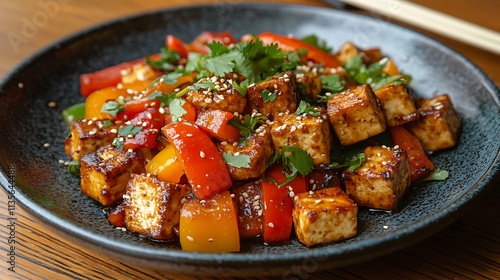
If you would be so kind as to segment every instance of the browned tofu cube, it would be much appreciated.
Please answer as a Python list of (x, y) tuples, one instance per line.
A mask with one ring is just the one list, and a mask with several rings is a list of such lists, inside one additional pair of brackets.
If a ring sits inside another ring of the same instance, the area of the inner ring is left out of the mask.
[(404, 84), (397, 85), (393, 84), (389, 84), (377, 90), (375, 94), (380, 102), (381, 106), (383, 107), (387, 125), (390, 126), (399, 126), (418, 119), (418, 112), (409, 89)]
[(84, 155), (81, 159), (81, 167), (80, 171), (81, 177), (81, 189), (83, 193), (96, 200), (105, 206), (110, 206), (118, 203), (121, 199), (126, 190), (127, 184), (131, 173), (141, 173), (145, 170), (142, 158), (135, 151), (127, 151), (119, 149), (111, 145), (107, 145), (98, 149), (97, 151)]
[(356, 204), (344, 193), (340, 187), (333, 187), (299, 194), (295, 196), (293, 202), (293, 219), (296, 236), (301, 242), (307, 246), (312, 246), (321, 243), (339, 241), (356, 236), (357, 232), (357, 217), (358, 209)]
[(350, 41), (343, 44), (335, 55), (337, 59), (340, 63), (342, 65), (346, 64), (349, 61), (355, 57), (359, 54), (359, 49)]
[(124, 201), (123, 205), (124, 217), (124, 222), (128, 230), (154, 239), (165, 240), (174, 239), (174, 227), (179, 223), (180, 215), (181, 201), (191, 190), (190, 186), (186, 184), (171, 184), (161, 180), (154, 176), (151, 176), (144, 174), (132, 174), (127, 186), (126, 192), (123, 196)]
[(265, 171), (267, 161), (274, 155), (274, 151), (270, 131), (270, 127), (265, 124), (257, 128), (253, 135), (248, 138), (245, 145), (241, 146), (236, 142), (229, 144), (225, 142), (219, 143), (217, 146), (219, 151), (225, 158), (244, 157), (248, 158), (248, 165), (241, 165), (234, 163), (234, 161), (226, 159), (226, 164), (232, 180), (235, 181), (244, 180), (261, 176)]
[(344, 170), (343, 177), (346, 192), (358, 205), (376, 209), (387, 210), (397, 210), (398, 203), (411, 183), (411, 178), (410, 167), (408, 157), (405, 151), (399, 148), (398, 149), (382, 146), (372, 146), (365, 148), (366, 161), (359, 167), (352, 171)]
[(418, 110), (420, 119), (407, 125), (408, 130), (420, 140), (425, 150), (430, 151), (435, 151), (452, 147), (456, 145), (458, 141), (461, 122), (454, 108), (448, 95), (444, 94), (424, 101), (420, 104)]
[(70, 128), (70, 134), (65, 141), (65, 153), (73, 160), (79, 160), (84, 155), (95, 151), (99, 148), (106, 145), (111, 144), (114, 138), (117, 137), (117, 129), (119, 125), (114, 123), (115, 122), (100, 120), (79, 120), (71, 123)]
[(322, 82), (320, 77), (317, 72), (308, 72), (306, 73), (302, 73), (296, 74), (297, 84), (298, 90), (300, 91), (306, 96), (312, 100), (315, 100), (322, 90)]
[(321, 107), (315, 107), (318, 116), (313, 116), (307, 113), (299, 115), (294, 113), (288, 114), (281, 113), (276, 115), (272, 125), (271, 133), (273, 143), (276, 153), (279, 153), (284, 146), (293, 146), (298, 147), (307, 152), (312, 158), (315, 165), (330, 163), (330, 150), (332, 141), (330, 127), (326, 113)]
[(262, 186), (262, 181), (258, 180), (259, 181), (253, 181), (240, 186), (231, 187), (231, 193), (234, 194), (234, 200), (238, 210), (238, 222), (240, 238), (250, 238), (257, 237), (263, 234), (263, 215)]
[(383, 132), (386, 130), (386, 123), (384, 114), (373, 91), (369, 85), (362, 85), (334, 95), (327, 101), (327, 112), (330, 122), (335, 130), (336, 134), (342, 145), (351, 145)]
[(281, 112), (294, 112), (297, 107), (297, 88), (296, 77), (294, 73), (289, 71), (280, 76), (272, 78), (257, 84), (250, 85), (247, 89), (247, 95), (250, 109), (255, 110), (261, 113), (269, 119), (272, 120), (273, 116)]
[(247, 99), (234, 88), (232, 84), (232, 80), (214, 76), (210, 78), (203, 78), (196, 83), (202, 85), (202, 88), (188, 91), (185, 98), (198, 109), (202, 109), (206, 108), (213, 109), (217, 109), (234, 113), (235, 112), (242, 113), (245, 109)]

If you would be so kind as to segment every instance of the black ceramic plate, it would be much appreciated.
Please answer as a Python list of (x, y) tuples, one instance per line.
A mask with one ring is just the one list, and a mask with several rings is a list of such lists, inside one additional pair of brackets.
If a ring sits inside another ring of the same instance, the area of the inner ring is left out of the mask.
[[(417, 242), (443, 228), (463, 213), (474, 200), (488, 189), (499, 170), (500, 123), (499, 92), (492, 82), (471, 62), (445, 46), (424, 36), (381, 20), (355, 15), (344, 12), (311, 7), (257, 4), (240, 5), (227, 4), (199, 7), (188, 7), (150, 13), (122, 19), (81, 32), (54, 44), (32, 56), (10, 72), (0, 83), (0, 118), (3, 124), (0, 132), (1, 184), (9, 188), (9, 170), (15, 169), (15, 189), (18, 202), (49, 226), (70, 239), (112, 257), (161, 270), (180, 273), (212, 275), (247, 275), (292, 274), (292, 266), (307, 271), (337, 267), (374, 258)], [(151, 242), (135, 234), (114, 229), (108, 223), (100, 205), (80, 193), (78, 179), (68, 174), (57, 160), (67, 158), (63, 151), (63, 142), (68, 130), (60, 116), (61, 109), (83, 100), (79, 93), (78, 74), (158, 52), (164, 42), (165, 35), (170, 33), (188, 41), (204, 30), (216, 31), (229, 30), (237, 37), (247, 33), (258, 33), (268, 30), (284, 34), (292, 33), (298, 37), (315, 33), (337, 49), (345, 41), (350, 40), (362, 47), (381, 47), (384, 53), (394, 58), (401, 70), (413, 76), (412, 87), (416, 95), (426, 97), (448, 92), (463, 122), (463, 134), (457, 148), (434, 155), (435, 165), (449, 171), (451, 175), (447, 181), (426, 183), (410, 190), (399, 212), (391, 214), (361, 210), (359, 216), (359, 235), (346, 241), (307, 248), (294, 239), (289, 243), (277, 246), (265, 246), (260, 242), (243, 242), (241, 253), (229, 254), (206, 254), (182, 252), (176, 244)], [(52, 100), (58, 104), (54, 110), (46, 105)], [(49, 148), (44, 147), (44, 143), (51, 143)]]

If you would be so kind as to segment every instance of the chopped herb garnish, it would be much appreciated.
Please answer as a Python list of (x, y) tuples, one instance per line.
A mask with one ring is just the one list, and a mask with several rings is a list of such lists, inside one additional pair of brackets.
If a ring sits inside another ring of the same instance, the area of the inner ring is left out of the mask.
[(313, 107), (308, 106), (307, 102), (306, 102), (303, 100), (301, 100), (295, 114), (300, 115), (304, 114), (308, 114), (312, 116), (319, 116), (320, 114), (320, 112)]
[(271, 102), (277, 99), (277, 93), (275, 92), (271, 92), (267, 90), (263, 90), (261, 93), (262, 98), (265, 103), (267, 102)]
[(114, 117), (115, 117), (120, 113), (124, 111), (124, 109), (123, 104), (120, 104), (116, 101), (111, 100), (104, 103), (101, 109), (101, 113), (107, 113)]
[(104, 122), (103, 123), (104, 127), (107, 127), (115, 125), (113, 123), (113, 122), (107, 119), (106, 119), (102, 121)]
[(69, 173), (75, 176), (79, 176), (80, 174), (80, 168), (81, 164), (80, 161), (76, 160), (71, 160), (73, 161), (70, 161), (67, 169)]
[(333, 50), (332, 48), (328, 46), (326, 42), (319, 39), (317, 36), (313, 35), (310, 35), (305, 37), (300, 39), (300, 40), (318, 48), (329, 54), (330, 54), (334, 51)]
[(422, 179), (422, 181), (433, 181), (433, 180), (437, 181), (441, 181), (446, 180), (449, 176), (449, 172), (445, 170), (439, 169), (441, 168), (437, 168), (433, 170), (426, 178)]
[(366, 161), (366, 156), (364, 153), (360, 153), (348, 159), (343, 163), (333, 162), (330, 165), (330, 167), (335, 169), (339, 168), (343, 168), (347, 167), (349, 171), (353, 171), (360, 166), (361, 166), (362, 163)]
[(171, 101), (168, 106), (169, 106), (170, 111), (172, 118), (172, 122), (175, 122), (187, 113), (187, 112), (183, 107), (183, 106), (185, 102), (184, 100), (179, 98), (176, 98), (172, 100)]
[(239, 85), (236, 81), (233, 80), (232, 85), (242, 96), (246, 96), (248, 84), (248, 80), (246, 80), (242, 81)]
[(246, 114), (243, 119), (243, 123), (238, 117), (234, 116), (228, 123), (230, 125), (235, 127), (239, 129), (240, 133), (243, 137), (239, 139), (238, 144), (241, 146), (245, 146), (247, 142), (247, 137), (251, 136), (254, 132), (256, 128), (256, 126), (260, 121), (264, 121), (268, 119), (264, 116), (257, 116), (251, 117), (253, 116)]
[(118, 149), (123, 149), (124, 141), (121, 140), (120, 137), (118, 137), (113, 139), (112, 144), (114, 146)]
[(372, 85), (372, 89), (375, 91), (391, 83), (398, 85), (402, 84), (407, 85), (411, 80), (411, 76), (407, 75), (399, 74), (398, 75), (390, 76), (382, 79)]
[(164, 75), (160, 77), (163, 81), (164, 84), (173, 84), (177, 83), (179, 77), (184, 76), (184, 73), (178, 72), (173, 72), (166, 75)]
[(127, 126), (123, 126), (119, 127), (118, 131), (118, 135), (126, 137), (130, 135), (135, 135), (141, 131), (143, 127), (142, 126), (126, 125)]
[(250, 168), (250, 156), (249, 156), (245, 154), (240, 154), (234, 155), (230, 152), (226, 152), (222, 154), (225, 161), (227, 164), (237, 168)]
[(275, 155), (268, 165), (273, 164), (280, 161), (283, 167), (282, 173), (283, 172), (287, 179), (279, 185), (279, 187), (283, 186), (294, 180), (298, 174), (305, 176), (309, 174), (313, 170), (314, 164), (313, 160), (309, 154), (305, 151), (300, 148), (293, 146), (284, 146), (280, 151), (280, 152), (275, 154)]
[(148, 57), (146, 57), (146, 63), (151, 66), (159, 70), (165, 71), (168, 72), (175, 70), (176, 66), (181, 58), (181, 55), (177, 52), (173, 50), (170, 50), (166, 48), (162, 48), (161, 51), (161, 55), (159, 60), (153, 60)]
[(345, 88), (341, 81), (340, 76), (336, 74), (332, 74), (334, 75), (321, 75), (320, 77), (322, 85), (322, 89), (327, 92), (334, 93), (336, 93), (341, 92), (345, 90)]

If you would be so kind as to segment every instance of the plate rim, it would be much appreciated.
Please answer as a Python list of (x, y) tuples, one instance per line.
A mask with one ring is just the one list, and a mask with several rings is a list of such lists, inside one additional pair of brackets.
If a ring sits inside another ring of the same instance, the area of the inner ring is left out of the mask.
[[(107, 236), (100, 236), (92, 239), (93, 233), (56, 215), (37, 204), (32, 199), (16, 187), (16, 201), (25, 209), (53, 229), (64, 230), (63, 235), (68, 239), (76, 238), (97, 246), (105, 246), (107, 250), (114, 254), (133, 253), (135, 258), (139, 257), (149, 259), (154, 254), (154, 260), (191, 262), (195, 265), (206, 264), (213, 264), (214, 260), (221, 263), (230, 265), (245, 264), (250, 262), (262, 265), (266, 263), (289, 265), (305, 258), (323, 255), (339, 257), (345, 255), (345, 250), (340, 250), (341, 254), (336, 254), (334, 248), (322, 248), (318, 251), (314, 250), (292, 253), (277, 260), (270, 255), (251, 253), (219, 254), (184, 252), (185, 251), (156, 248), (143, 247), (135, 243), (121, 243)], [(500, 156), (499, 152), (488, 169), (471, 188), (447, 207), (434, 214), (433, 219), (427, 218), (414, 222), (411, 226), (400, 231), (373, 239), (363, 240), (355, 246), (347, 246), (352, 247), (363, 246), (362, 251), (380, 249), (385, 245), (386, 241), (396, 236), (407, 241), (389, 249), (381, 250), (378, 256), (404, 248), (424, 239), (447, 226), (461, 215), (469, 205), (476, 201), (490, 189), (499, 176)], [(31, 54), (10, 70), (0, 79), (0, 90), (19, 73), (55, 48), (62, 48), (88, 34), (93, 33), (124, 21), (137, 20), (145, 16), (172, 12), (189, 9), (197, 9), (215, 6), (211, 4), (203, 4), (201, 5), (185, 5), (138, 13), (109, 20), (91, 26), (58, 39)], [(493, 81), (473, 62), (455, 50), (432, 38), (410, 28), (399, 25), (389, 21), (388, 24), (420, 36), (438, 46), (443, 50), (450, 52), (469, 68), (477, 73), (482, 80), (482, 86), (485, 87), (500, 108), (499, 90)], [(263, 7), (284, 8), (288, 9), (305, 8), (310, 12), (332, 14), (338, 13), (361, 18), (365, 20), (373, 20), (371, 16), (357, 14), (347, 11), (300, 4), (266, 3), (245, 3), (230, 4), (242, 7), (263, 9)], [(422, 235), (413, 241), (408, 241), (409, 237), (414, 236), (424, 230), (428, 224), (437, 222), (444, 223), (440, 228)], [(0, 182), (6, 192), (9, 185), (8, 179), (3, 170), (0, 174)], [(348, 250), (348, 255), (352, 253), (361, 251), (357, 250)], [(223, 256), (230, 255), (230, 259)]]

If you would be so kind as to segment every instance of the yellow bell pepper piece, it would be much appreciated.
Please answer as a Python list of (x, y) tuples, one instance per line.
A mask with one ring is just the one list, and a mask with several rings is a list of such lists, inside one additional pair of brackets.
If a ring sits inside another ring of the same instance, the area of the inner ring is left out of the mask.
[(150, 173), (157, 176), (160, 179), (172, 184), (178, 183), (184, 173), (181, 162), (177, 160), (177, 155), (173, 146), (174, 145), (168, 145), (151, 159), (147, 165), (145, 166), (146, 172)]

